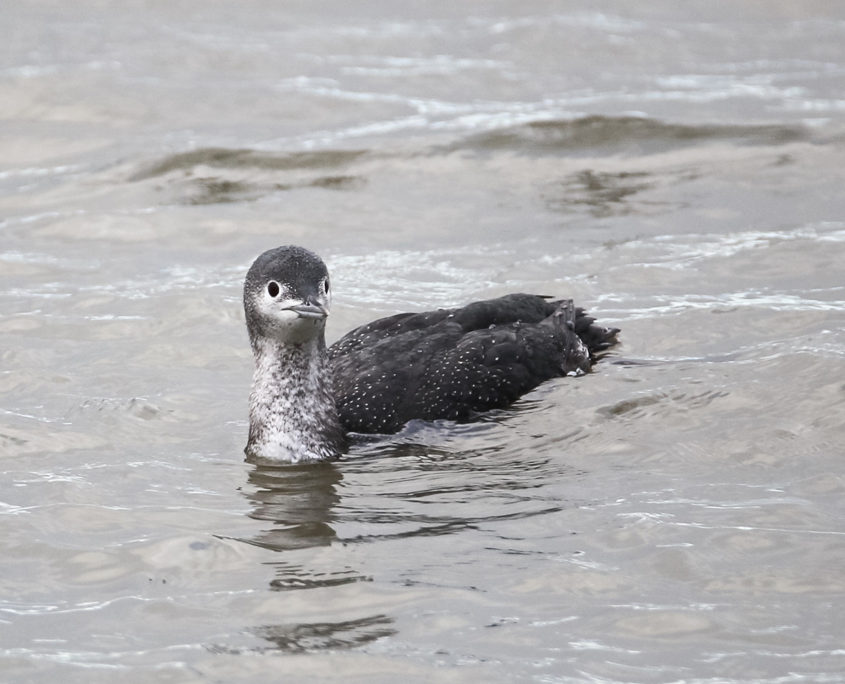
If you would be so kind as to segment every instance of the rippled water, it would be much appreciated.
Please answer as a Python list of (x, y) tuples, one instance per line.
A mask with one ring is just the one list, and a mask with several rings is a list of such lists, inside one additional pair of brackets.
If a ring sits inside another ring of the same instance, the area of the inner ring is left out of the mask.
[[(0, 50), (0, 623), (0, 680), (12, 682), (213, 681), (840, 682), (845, 668), (845, 519), (842, 445), (845, 438), (845, 100), (845, 12), (835, 3), (538, 3), (255, 3), (222, 5), (182, 3), (7, 3), (0, 10), (8, 35)], [(375, 316), (517, 291), (572, 296), (606, 323), (621, 326), (623, 343), (588, 376), (548, 382), (513, 407), (470, 425), (410, 424), (401, 435), (361, 442), (337, 464), (259, 468), (243, 462), (251, 360), (239, 301), (242, 276), (255, 254), (287, 241), (305, 244), (324, 255), (334, 275), (331, 339)]]

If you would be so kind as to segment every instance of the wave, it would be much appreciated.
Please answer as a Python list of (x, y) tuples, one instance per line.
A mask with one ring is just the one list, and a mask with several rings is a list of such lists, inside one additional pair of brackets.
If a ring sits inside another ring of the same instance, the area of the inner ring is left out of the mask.
[[(192, 204), (210, 204), (256, 200), (275, 193), (303, 188), (350, 191), (364, 187), (367, 182), (366, 171), (360, 166), (365, 162), (442, 156), (460, 153), (492, 154), (501, 152), (534, 156), (560, 155), (600, 157), (614, 155), (650, 155), (690, 146), (713, 144), (772, 146), (811, 140), (811, 130), (799, 125), (773, 124), (710, 124), (688, 125), (635, 116), (605, 116), (594, 115), (577, 118), (535, 119), (514, 124), (511, 118), (494, 118), (471, 127), (491, 129), (455, 137), (448, 143), (419, 142), (390, 147), (349, 149), (333, 148), (297, 151), (273, 151), (245, 148), (209, 147), (174, 153), (144, 164), (130, 173), (127, 180), (134, 182), (165, 178), (172, 192), (170, 201)], [(641, 179), (625, 177), (621, 187), (611, 178), (611, 188), (598, 198), (602, 208), (617, 200), (617, 193), (630, 194), (642, 188)], [(595, 176), (575, 179), (577, 183), (593, 185), (603, 179)], [(342, 132), (335, 132), (335, 142), (343, 138)]]
[[(577, 118), (531, 120), (513, 125), (495, 126), (490, 130), (461, 137), (449, 144), (378, 152), (379, 157), (396, 157), (445, 154), (463, 150), (492, 152), (503, 150), (540, 154), (566, 152), (597, 155), (616, 154), (621, 152), (650, 154), (684, 146), (721, 142), (739, 145), (778, 145), (811, 140), (810, 130), (804, 126), (788, 124), (705, 124), (695, 125), (672, 123), (644, 117), (591, 115)], [(129, 181), (140, 181), (177, 172), (190, 172), (199, 167), (272, 171), (309, 170), (344, 167), (375, 155), (375, 149), (327, 149), (312, 151), (277, 152), (243, 148), (208, 147), (169, 155), (145, 165), (129, 176)]]
[(279, 154), (265, 153), (249, 149), (234, 149), (210, 147), (169, 155), (148, 165), (131, 175), (129, 181), (136, 181), (149, 179), (175, 172), (191, 171), (197, 167), (204, 166), (221, 169), (248, 169), (274, 171), (302, 169), (317, 169), (338, 167), (355, 160), (365, 153), (360, 150), (325, 150), (309, 152), (295, 152)]
[(768, 124), (747, 125), (733, 124), (709, 124), (694, 125), (671, 123), (649, 118), (633, 116), (612, 117), (595, 115), (572, 119), (539, 120), (468, 136), (449, 146), (449, 150), (466, 149), (480, 151), (508, 150), (538, 154), (557, 153), (588, 153), (594, 156), (623, 153), (634, 154), (652, 154), (680, 147), (715, 142), (728, 142), (741, 145), (777, 145), (808, 140), (810, 136), (809, 130), (800, 125)]

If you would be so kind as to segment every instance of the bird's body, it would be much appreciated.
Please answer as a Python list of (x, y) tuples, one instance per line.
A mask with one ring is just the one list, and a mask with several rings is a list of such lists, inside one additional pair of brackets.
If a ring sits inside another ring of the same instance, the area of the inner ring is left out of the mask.
[(457, 308), (387, 317), (353, 330), (329, 348), (336, 402), (342, 424), (350, 431), (394, 433), (411, 419), (463, 421), (485, 411), (505, 407), (548, 378), (589, 371), (592, 355), (577, 333), (579, 328), (586, 333), (593, 320), (575, 309), (570, 301), (551, 301), (535, 295), (514, 294)]
[(553, 301), (537, 295), (514, 294), (457, 308), (389, 316), (352, 330), (327, 350), (324, 339), (325, 316), (328, 312), (328, 273), (319, 257), (299, 247), (282, 247), (261, 254), (248, 273), (244, 290), (244, 305), (256, 366), (250, 402), (250, 436), (246, 451), (252, 458), (288, 461), (323, 460), (340, 455), (346, 432), (394, 433), (411, 419), (464, 421), (484, 411), (506, 406), (547, 379), (589, 371), (597, 354), (616, 343), (617, 329), (600, 327), (570, 300)]

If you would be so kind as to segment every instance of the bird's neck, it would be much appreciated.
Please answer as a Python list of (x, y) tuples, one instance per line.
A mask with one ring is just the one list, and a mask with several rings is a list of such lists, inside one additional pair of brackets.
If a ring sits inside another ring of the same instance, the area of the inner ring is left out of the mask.
[(340, 424), (332, 390), (330, 371), (323, 335), (299, 344), (288, 344), (262, 336), (253, 340), (255, 368), (250, 399), (250, 427), (246, 453), (251, 459), (291, 462), (328, 460), (339, 456), (344, 446), (344, 432)]

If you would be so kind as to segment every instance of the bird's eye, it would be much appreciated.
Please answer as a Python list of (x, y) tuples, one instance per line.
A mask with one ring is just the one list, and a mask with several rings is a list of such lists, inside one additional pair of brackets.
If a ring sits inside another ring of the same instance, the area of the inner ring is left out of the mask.
[(330, 279), (326, 278), (323, 283), (324, 291), (327, 295), (329, 292), (329, 280)]
[(267, 291), (270, 296), (274, 298), (278, 296), (280, 292), (280, 288), (279, 284), (275, 281), (270, 281), (267, 285)]

